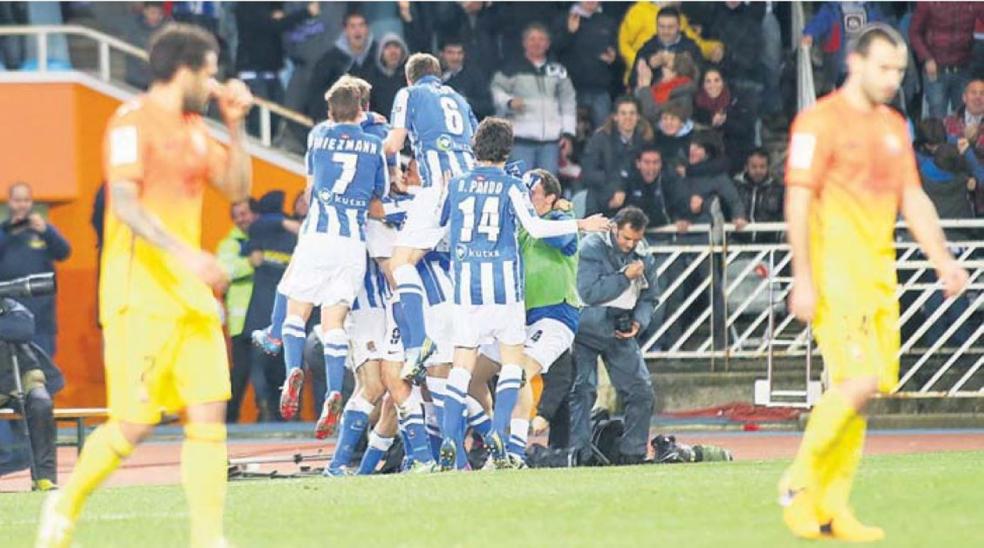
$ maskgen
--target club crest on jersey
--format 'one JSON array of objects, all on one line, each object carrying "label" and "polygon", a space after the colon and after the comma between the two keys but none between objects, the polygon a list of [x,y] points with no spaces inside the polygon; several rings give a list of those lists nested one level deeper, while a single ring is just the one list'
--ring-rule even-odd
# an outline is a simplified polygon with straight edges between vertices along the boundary
[{"label": "club crest on jersey", "polygon": [[318,199],[327,204],[328,203],[332,203],[334,195],[329,189],[323,189],[318,192]]},{"label": "club crest on jersey", "polygon": [[463,244],[458,244],[455,249],[455,256],[458,261],[462,260],[466,257],[467,253],[467,247]]},{"label": "club crest on jersey", "polygon": [[438,150],[447,152],[448,151],[452,151],[454,146],[452,138],[445,134],[440,135],[436,142],[436,146]]}]

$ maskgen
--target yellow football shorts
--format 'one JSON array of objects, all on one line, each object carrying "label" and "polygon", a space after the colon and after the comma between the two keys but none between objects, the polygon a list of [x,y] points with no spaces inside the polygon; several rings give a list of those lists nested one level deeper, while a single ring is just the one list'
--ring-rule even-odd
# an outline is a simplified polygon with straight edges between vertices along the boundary
[{"label": "yellow football shorts", "polygon": [[187,317],[181,319],[157,317],[128,310],[115,316],[104,325],[104,351],[109,414],[112,419],[139,424],[156,424],[160,421],[162,412],[173,412],[191,405],[228,400],[231,394],[226,346],[219,318]]},{"label": "yellow football shorts", "polygon": [[813,332],[819,346],[830,381],[834,385],[847,380],[861,377],[878,376],[880,392],[888,393],[897,385],[899,371],[900,334],[898,325],[899,317],[897,305],[893,306],[868,307],[861,305],[848,307],[844,305],[833,307],[820,303],[818,313],[813,325]]}]

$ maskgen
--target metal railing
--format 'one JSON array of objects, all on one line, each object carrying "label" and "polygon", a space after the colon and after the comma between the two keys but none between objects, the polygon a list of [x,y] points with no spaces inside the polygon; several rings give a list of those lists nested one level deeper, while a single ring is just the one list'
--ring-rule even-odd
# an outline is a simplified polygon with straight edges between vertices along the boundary
[{"label": "metal railing", "polygon": [[[725,371],[733,358],[765,359],[770,377],[776,358],[804,358],[809,379],[812,358],[817,355],[808,326],[799,322],[787,311],[786,300],[792,284],[790,247],[784,242],[785,223],[755,223],[738,232],[730,225],[715,229],[707,225],[693,226],[683,235],[671,227],[649,231],[649,252],[656,256],[661,290],[660,302],[650,332],[645,335],[642,348],[646,358],[693,359],[723,361]],[[900,315],[902,376],[895,391],[959,395],[970,390],[984,397],[984,265],[984,239],[972,233],[984,234],[984,220],[943,220],[945,229],[962,229],[972,236],[949,244],[958,260],[971,273],[968,291],[955,298],[944,299],[931,265],[919,252],[918,245],[905,237],[905,225],[900,223],[895,247]]]},{"label": "metal railing", "polygon": [[[124,58],[133,58],[145,64],[149,58],[146,51],[124,41],[93,29],[76,25],[26,25],[22,26],[0,26],[0,37],[19,37],[36,40],[37,62],[37,72],[49,72],[49,59],[48,40],[51,35],[61,35],[92,40],[97,44],[97,63],[95,74],[102,81],[122,85],[127,84],[113,79],[113,53],[120,55]],[[259,134],[255,135],[264,146],[272,147],[274,130],[272,123],[274,115],[309,128],[313,126],[311,118],[273,102],[257,97],[255,103],[259,116]],[[86,71],[76,67],[74,70]]]}]

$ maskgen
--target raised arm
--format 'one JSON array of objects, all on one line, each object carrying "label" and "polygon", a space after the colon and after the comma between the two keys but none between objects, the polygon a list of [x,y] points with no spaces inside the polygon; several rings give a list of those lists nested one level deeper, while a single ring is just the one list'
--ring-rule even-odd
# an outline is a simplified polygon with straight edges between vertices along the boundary
[{"label": "raised arm", "polygon": [[211,143],[210,160],[211,183],[231,201],[236,202],[248,198],[251,190],[251,161],[245,147],[247,139],[243,121],[253,104],[253,97],[246,85],[238,80],[230,80],[223,85],[214,82],[212,89],[213,95],[216,99],[229,134],[229,146],[226,154],[221,154],[219,145]]},{"label": "raised arm", "polygon": [[576,233],[579,229],[586,231],[602,231],[608,228],[608,220],[599,214],[581,220],[545,220],[538,217],[527,195],[517,186],[512,186],[509,191],[508,195],[516,215],[522,226],[533,238],[539,239]]},{"label": "raised arm", "polygon": [[408,131],[407,130],[408,107],[409,103],[409,88],[402,88],[395,96],[390,120],[391,128],[387,137],[384,143],[384,154],[391,155],[399,153],[402,149],[405,143]]}]

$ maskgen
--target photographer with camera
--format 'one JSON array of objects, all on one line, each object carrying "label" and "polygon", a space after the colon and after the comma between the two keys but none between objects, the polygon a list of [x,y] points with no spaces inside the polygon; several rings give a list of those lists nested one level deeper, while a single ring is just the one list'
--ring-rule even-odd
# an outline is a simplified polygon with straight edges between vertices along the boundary
[{"label": "photographer with camera", "polygon": [[31,341],[35,333],[34,317],[29,310],[11,297],[21,299],[51,294],[54,290],[53,276],[48,274],[0,283],[0,407],[9,407],[21,415],[21,421],[2,424],[6,432],[0,432],[3,445],[9,445],[6,458],[0,454],[0,474],[25,468],[29,465],[31,469],[32,489],[46,491],[57,487],[56,430],[53,414],[52,396],[65,385],[63,376],[43,350]]},{"label": "photographer with camera", "polygon": [[636,336],[648,328],[658,295],[656,263],[651,255],[644,253],[644,233],[649,221],[646,215],[637,207],[627,207],[620,210],[613,219],[614,226],[610,232],[587,236],[581,246],[576,287],[585,306],[581,311],[580,322],[574,345],[574,360],[576,372],[571,401],[571,430],[572,444],[579,449],[581,462],[587,462],[591,455],[591,409],[597,395],[597,358],[601,356],[624,405],[625,429],[619,441],[620,464],[636,464],[645,460],[654,395],[649,372],[643,359]]},{"label": "photographer with camera", "polygon": [[[8,198],[10,217],[0,225],[0,281],[7,281],[26,276],[54,272],[54,262],[66,260],[71,250],[69,244],[61,234],[38,213],[33,210],[34,206],[31,187],[27,183],[19,182],[10,187]],[[20,301],[34,316],[35,327],[33,340],[52,358],[55,354],[56,318],[54,294],[48,294],[43,296],[25,297]]]}]

